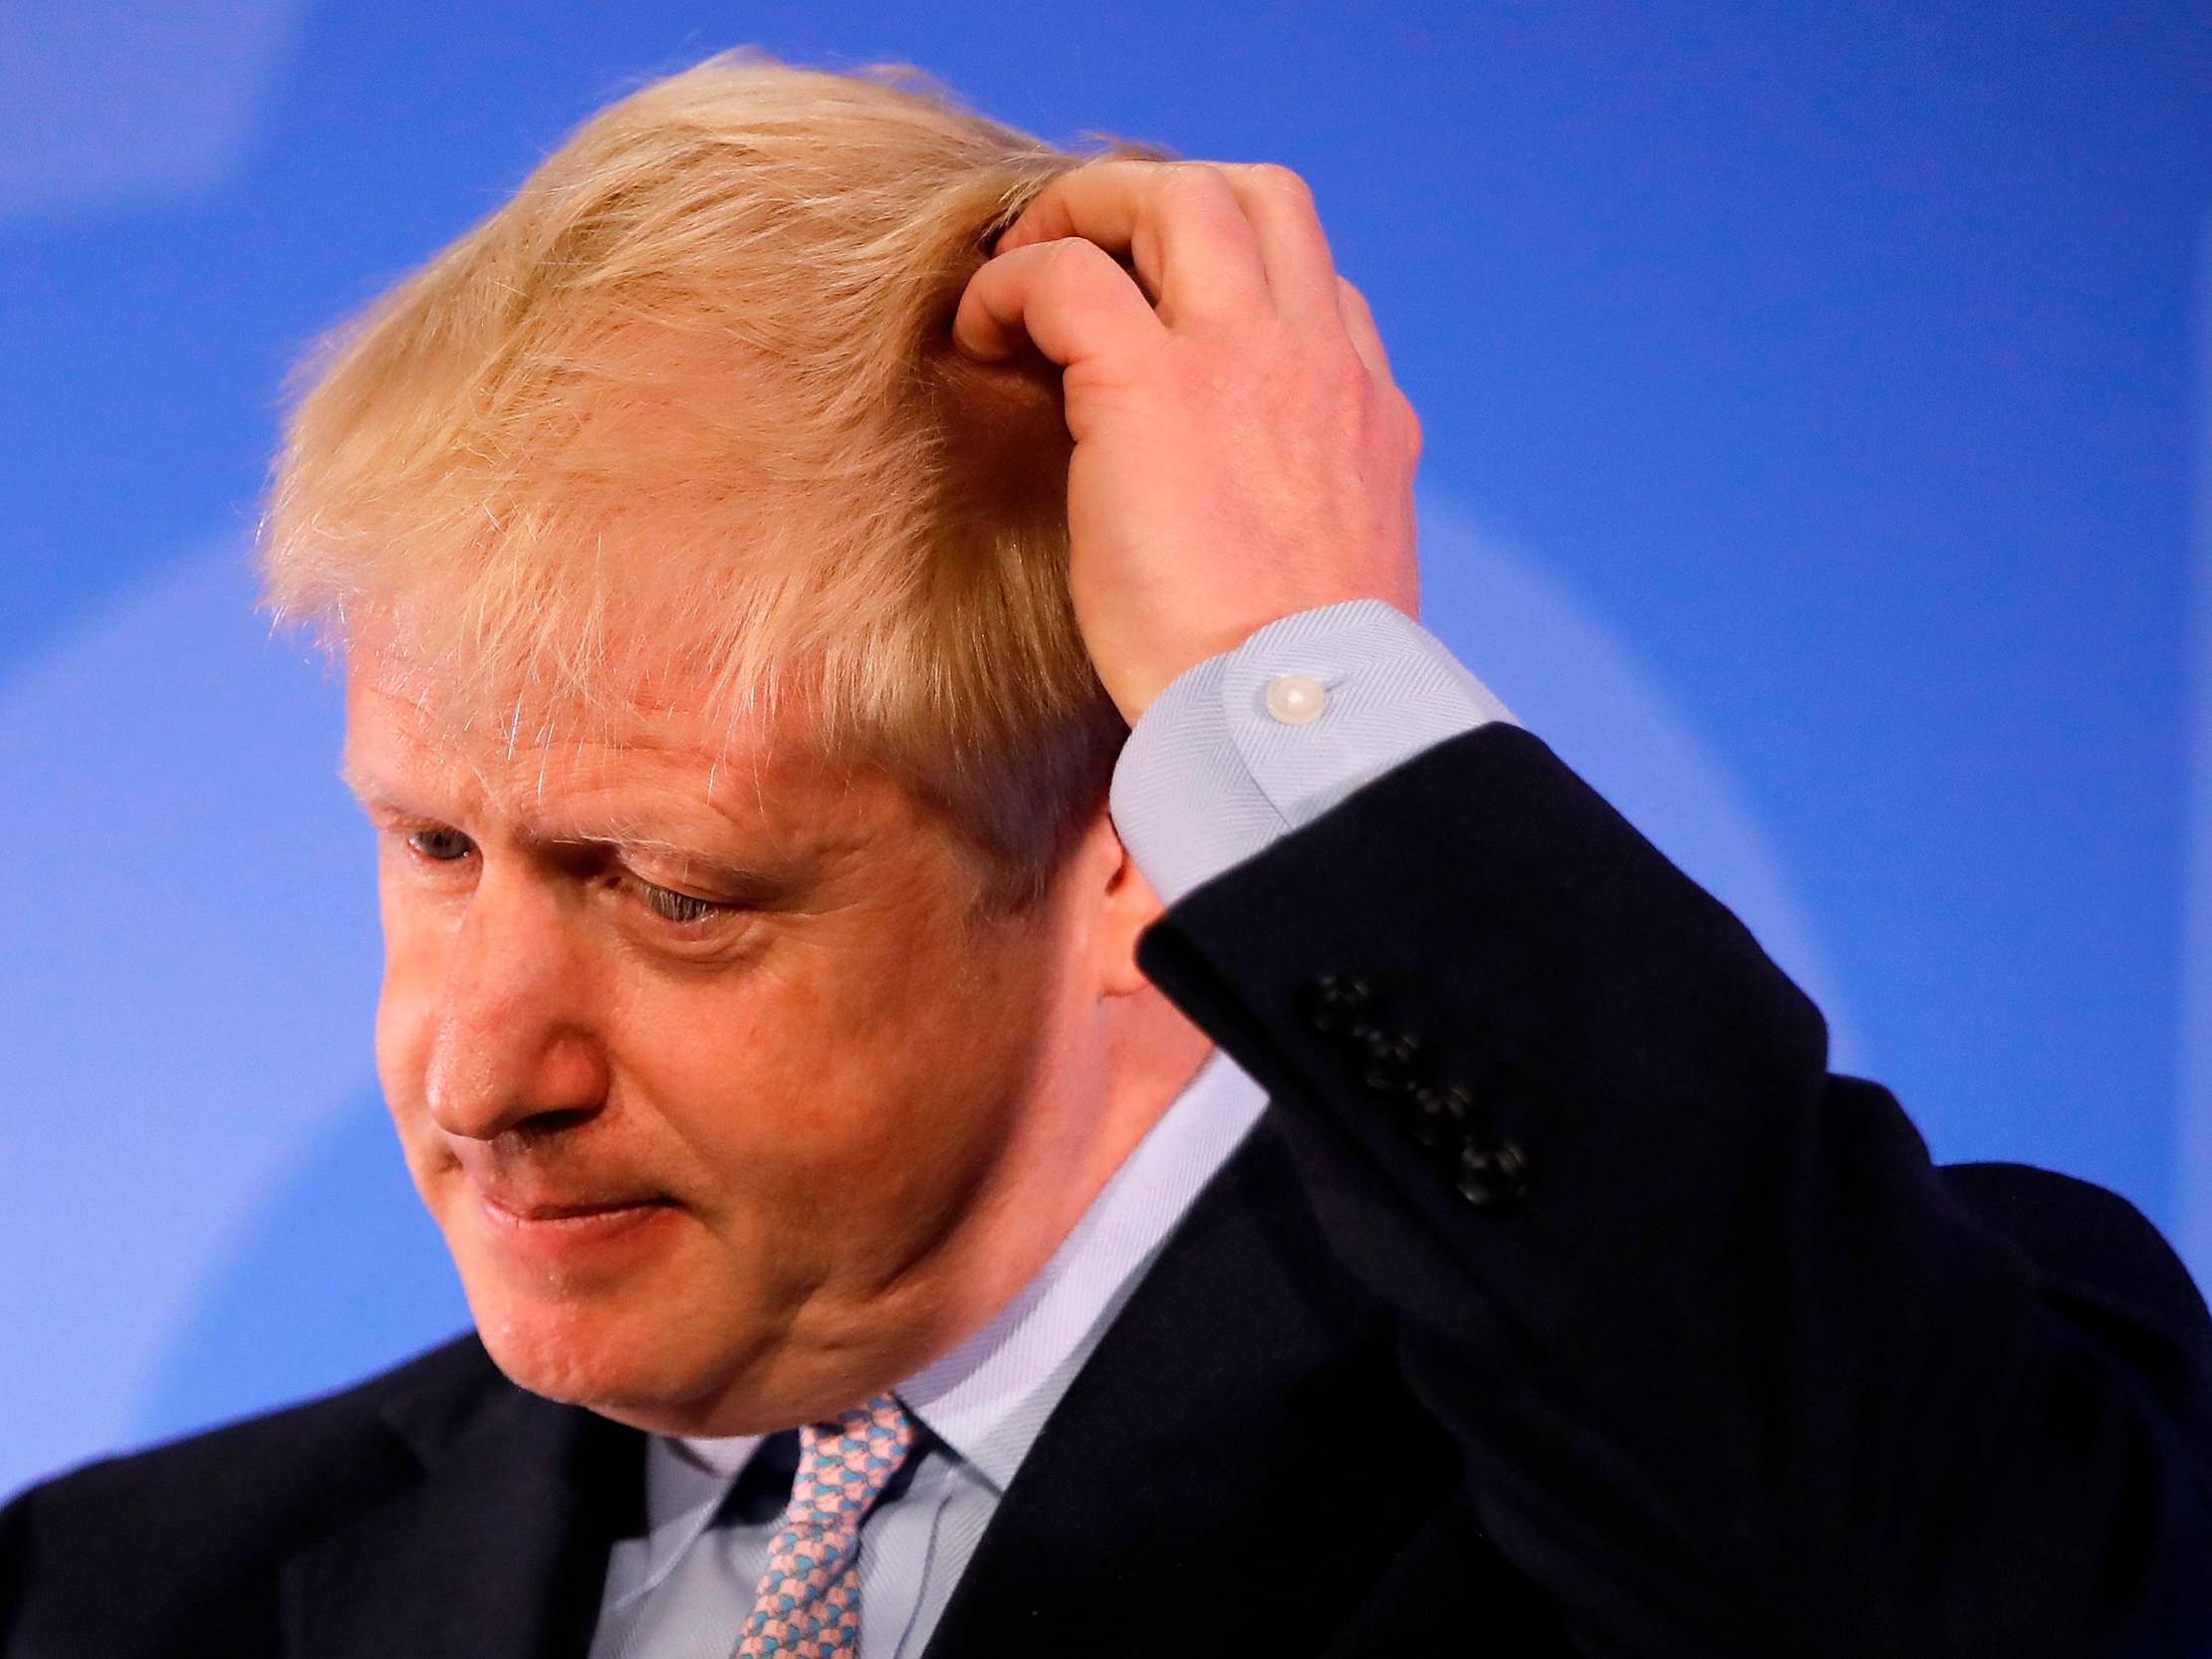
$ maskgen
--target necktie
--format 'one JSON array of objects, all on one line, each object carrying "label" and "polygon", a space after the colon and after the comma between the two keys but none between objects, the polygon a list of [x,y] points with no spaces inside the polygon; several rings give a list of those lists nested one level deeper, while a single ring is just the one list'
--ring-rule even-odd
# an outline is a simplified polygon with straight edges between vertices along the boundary
[{"label": "necktie", "polygon": [[855,1659],[858,1653],[860,1610],[858,1560],[860,1524],[913,1445],[913,1423],[888,1393],[832,1421],[800,1429],[800,1460],[782,1530],[771,1544],[769,1561],[732,1659]]}]

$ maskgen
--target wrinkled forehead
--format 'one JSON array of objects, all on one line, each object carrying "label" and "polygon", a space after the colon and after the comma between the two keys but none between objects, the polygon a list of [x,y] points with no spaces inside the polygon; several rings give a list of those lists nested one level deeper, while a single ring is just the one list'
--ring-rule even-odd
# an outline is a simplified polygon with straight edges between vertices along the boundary
[{"label": "wrinkled forehead", "polygon": [[462,799],[511,819],[559,825],[564,813],[587,809],[597,822],[617,821],[631,797],[639,813],[692,804],[765,825],[819,815],[826,801],[848,802],[860,774],[825,757],[804,708],[791,698],[734,706],[717,695],[712,676],[675,653],[632,652],[593,684],[471,672],[468,665],[424,659],[384,620],[352,631],[342,651],[347,683],[346,777],[364,797],[420,796],[423,810]]}]

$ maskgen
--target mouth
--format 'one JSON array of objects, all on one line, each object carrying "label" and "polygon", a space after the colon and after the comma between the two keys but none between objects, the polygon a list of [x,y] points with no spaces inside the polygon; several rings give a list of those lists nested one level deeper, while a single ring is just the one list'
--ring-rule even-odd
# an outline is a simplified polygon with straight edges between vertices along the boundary
[{"label": "mouth", "polygon": [[604,1249],[646,1233],[678,1209],[674,1200],[661,1195],[598,1197],[530,1197],[475,1188],[474,1195],[485,1235],[496,1245],[530,1256],[565,1257]]},{"label": "mouth", "polygon": [[479,1196],[485,1207],[514,1222],[557,1222],[581,1220],[611,1215],[637,1209],[669,1205],[672,1201],[658,1197],[648,1197],[571,1202],[520,1202],[479,1191]]}]

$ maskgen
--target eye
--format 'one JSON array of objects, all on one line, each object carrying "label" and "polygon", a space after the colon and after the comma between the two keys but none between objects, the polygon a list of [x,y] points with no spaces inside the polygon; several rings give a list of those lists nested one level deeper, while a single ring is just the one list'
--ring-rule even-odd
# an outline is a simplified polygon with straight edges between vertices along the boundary
[{"label": "eye", "polygon": [[634,883],[638,896],[654,913],[671,922],[681,925],[694,925],[737,908],[640,880]]},{"label": "eye", "polygon": [[450,862],[465,856],[473,849],[473,843],[467,835],[451,828],[434,826],[410,830],[405,838],[409,848],[423,858],[436,862]]}]

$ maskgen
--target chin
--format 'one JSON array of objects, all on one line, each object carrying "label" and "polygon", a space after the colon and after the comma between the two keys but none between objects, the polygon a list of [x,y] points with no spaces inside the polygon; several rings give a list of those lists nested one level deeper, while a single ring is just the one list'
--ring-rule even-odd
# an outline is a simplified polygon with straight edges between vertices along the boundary
[{"label": "chin", "polygon": [[514,1271],[509,1265],[461,1259],[461,1277],[479,1336],[493,1362],[516,1386],[551,1400],[587,1407],[617,1420],[652,1427],[642,1419],[679,1419],[699,1398],[724,1393],[747,1368],[753,1343],[732,1337],[750,1321],[723,1319],[718,1330],[704,1330],[666,1291],[671,1275],[641,1276],[640,1282],[583,1287],[562,1284],[557,1276]]},{"label": "chin", "polygon": [[748,1355],[697,1341],[680,1318],[654,1316],[658,1308],[632,1305],[614,1310],[585,1305],[550,1305],[535,1299],[471,1295],[478,1332],[493,1362],[517,1386],[546,1398],[583,1407],[635,1427],[675,1435],[749,1431],[698,1426],[725,1408],[734,1394],[741,1403],[747,1393]]},{"label": "chin", "polygon": [[560,1402],[595,1407],[615,1397],[657,1392],[642,1356],[630,1352],[630,1344],[614,1337],[588,1312],[513,1305],[506,1298],[472,1299],[478,1333],[495,1364],[512,1382],[531,1392]]},{"label": "chin", "polygon": [[776,1432],[807,1421],[829,1420],[886,1384],[884,1355],[873,1342],[853,1342],[840,1319],[836,1337],[825,1331],[804,1288],[748,1274],[677,1212],[614,1250],[553,1261],[517,1252],[504,1234],[479,1228],[465,1208],[445,1231],[481,1340],[497,1367],[521,1389],[650,1432],[688,1437]]},{"label": "chin", "polygon": [[832,1419],[884,1385],[856,1375],[850,1355],[797,1354],[771,1334],[733,1341],[728,1325],[706,1332],[674,1308],[630,1305],[614,1310],[488,1295],[480,1301],[471,1293],[479,1334],[496,1366],[516,1385],[542,1397],[583,1407],[632,1428],[663,1435],[719,1437],[777,1432],[803,1423]]}]

